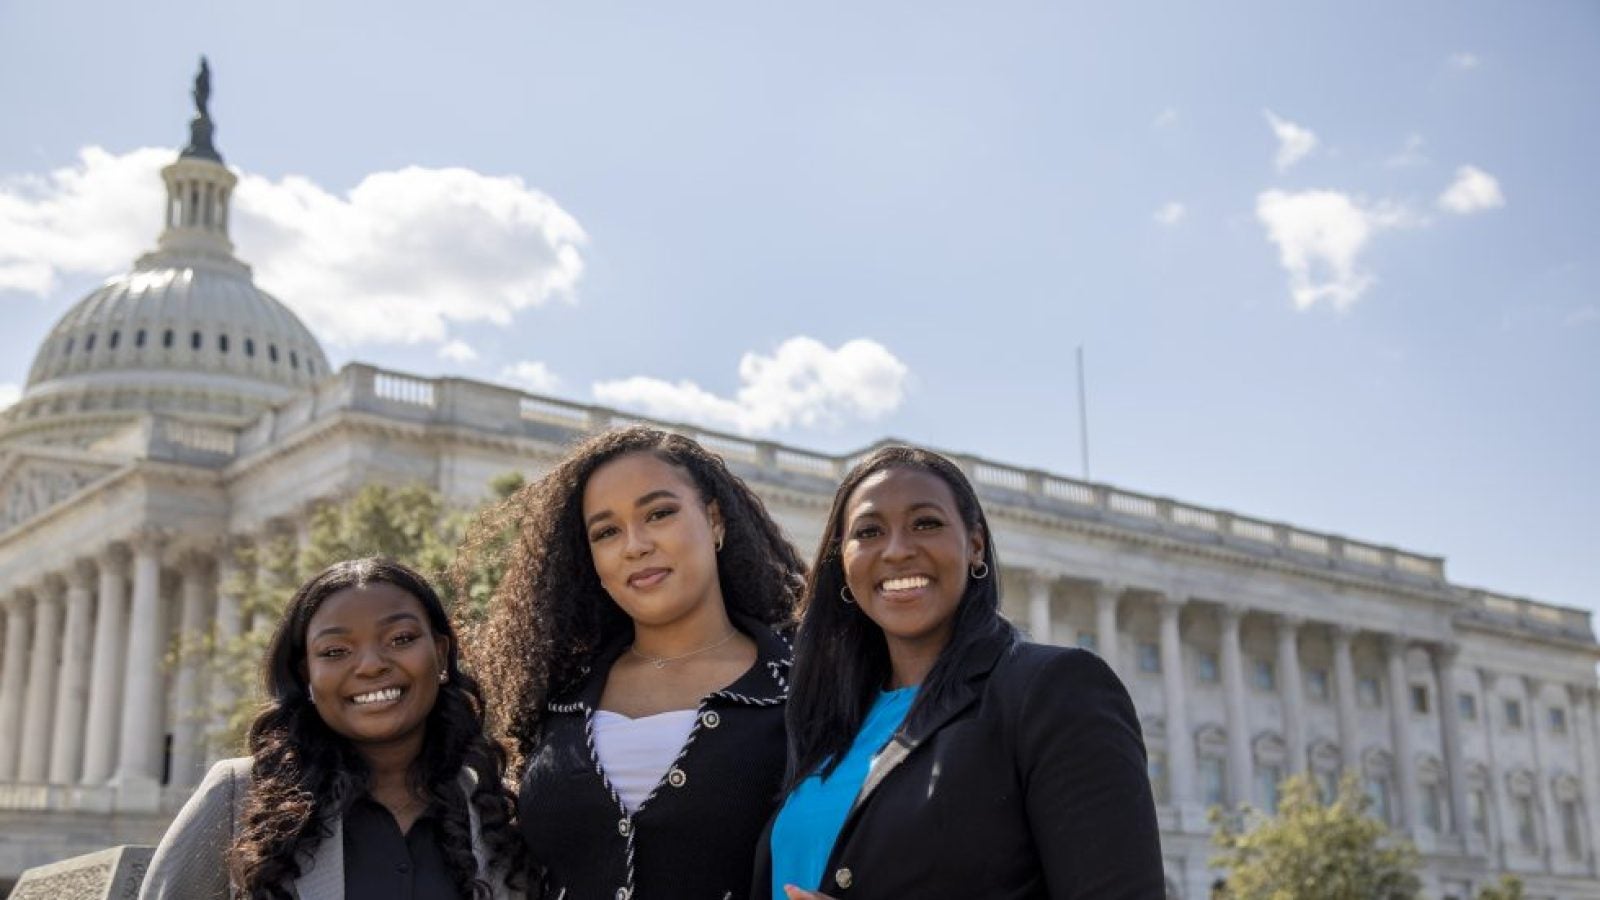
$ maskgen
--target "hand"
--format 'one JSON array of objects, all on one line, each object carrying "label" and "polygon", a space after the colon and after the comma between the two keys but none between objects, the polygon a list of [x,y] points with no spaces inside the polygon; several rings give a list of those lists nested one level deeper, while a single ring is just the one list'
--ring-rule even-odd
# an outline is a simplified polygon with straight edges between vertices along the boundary
[{"label": "hand", "polygon": [[817,892],[804,890],[791,884],[785,884],[784,890],[788,900],[836,900],[830,896]]}]

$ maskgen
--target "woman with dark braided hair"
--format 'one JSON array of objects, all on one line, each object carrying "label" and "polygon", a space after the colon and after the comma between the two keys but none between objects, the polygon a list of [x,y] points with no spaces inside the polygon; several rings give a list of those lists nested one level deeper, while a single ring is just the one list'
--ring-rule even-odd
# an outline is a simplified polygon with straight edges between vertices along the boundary
[{"label": "woman with dark braided hair", "polygon": [[458,642],[438,596],[423,577],[394,561],[371,558],[338,562],[309,580],[292,597],[264,655],[266,703],[248,732],[249,757],[218,762],[175,820],[156,851],[140,897],[159,900],[257,898],[316,900],[417,897],[481,900],[520,897],[522,850],[512,821],[514,803],[503,783],[504,753],[484,736],[480,687],[458,666]]},{"label": "woman with dark braided hair", "polygon": [[783,714],[790,658],[785,633],[803,580],[804,566],[756,496],[718,457],[684,436],[636,426],[592,437],[480,523],[463,565],[479,568],[479,551],[510,532],[516,536],[486,624],[471,646],[473,664],[488,689],[492,722],[509,737],[520,778],[519,814],[522,831],[547,898],[741,899],[748,893],[755,842],[774,805],[786,765]]}]

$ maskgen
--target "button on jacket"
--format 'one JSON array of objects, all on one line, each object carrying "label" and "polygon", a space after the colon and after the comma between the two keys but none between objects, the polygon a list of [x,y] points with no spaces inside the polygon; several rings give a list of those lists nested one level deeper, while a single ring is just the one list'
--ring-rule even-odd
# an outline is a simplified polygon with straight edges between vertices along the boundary
[{"label": "button on jacket", "polygon": [[622,640],[600,652],[591,672],[575,690],[546,704],[541,744],[530,757],[519,797],[520,820],[535,868],[544,870],[545,896],[551,900],[744,900],[749,889],[756,840],[775,809],[787,756],[783,715],[791,653],[784,639],[760,622],[735,616],[735,624],[757,643],[757,662],[733,684],[702,699],[695,724],[683,748],[651,795],[630,815],[605,779],[594,750],[592,720],[612,665],[626,648]]},{"label": "button on jacket", "polygon": [[[926,716],[915,712],[880,754],[861,789],[834,846],[821,885],[800,885],[845,900],[1035,900],[1163,900],[1164,884],[1158,826],[1146,768],[1146,756],[1134,708],[1123,686],[1105,663],[1086,650],[1018,643],[1007,633],[968,651],[954,689]],[[753,896],[765,898],[771,887],[770,829],[758,850]]]}]

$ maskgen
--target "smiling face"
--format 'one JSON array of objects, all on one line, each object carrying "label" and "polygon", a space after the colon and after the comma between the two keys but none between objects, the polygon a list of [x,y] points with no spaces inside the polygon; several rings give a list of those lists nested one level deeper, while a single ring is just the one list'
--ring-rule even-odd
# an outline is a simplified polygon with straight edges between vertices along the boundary
[{"label": "smiling face", "polygon": [[319,716],[331,730],[353,742],[359,752],[414,743],[420,751],[426,721],[439,692],[439,675],[448,660],[448,639],[433,632],[422,602],[404,590],[386,582],[343,589],[327,597],[310,618],[306,633],[306,676]]},{"label": "smiling face", "polygon": [[716,501],[705,502],[687,472],[648,453],[631,453],[612,460],[596,469],[584,485],[582,513],[595,569],[604,589],[637,625],[668,626],[701,611],[705,603],[722,604],[715,549],[723,534],[723,525]]},{"label": "smiling face", "polygon": [[957,608],[966,589],[971,567],[983,560],[983,534],[966,527],[949,486],[938,476],[921,468],[894,467],[869,475],[852,491],[843,508],[841,547],[845,580],[859,607],[883,632],[893,654],[897,646],[924,654],[938,652],[949,641]]}]

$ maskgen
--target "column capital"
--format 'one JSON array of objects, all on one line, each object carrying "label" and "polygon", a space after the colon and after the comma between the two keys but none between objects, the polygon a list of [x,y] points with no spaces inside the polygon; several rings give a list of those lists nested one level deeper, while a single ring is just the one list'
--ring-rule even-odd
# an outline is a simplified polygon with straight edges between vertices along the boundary
[{"label": "column capital", "polygon": [[1409,648],[1412,641],[1408,635],[1388,633],[1380,635],[1380,643],[1386,655],[1392,657],[1404,655]]},{"label": "column capital", "polygon": [[59,573],[50,573],[40,579],[34,592],[37,600],[42,603],[55,603],[60,601],[64,595],[67,585],[65,577]]},{"label": "column capital", "polygon": [[154,527],[143,527],[133,532],[128,539],[128,543],[134,554],[159,554],[166,545],[170,537],[167,530]]},{"label": "column capital", "polygon": [[97,565],[102,569],[120,570],[125,568],[130,560],[130,553],[127,545],[121,542],[114,542],[105,546],[96,556]]},{"label": "column capital", "polygon": [[1276,619],[1276,628],[1281,637],[1284,632],[1296,633],[1305,625],[1306,619],[1301,615],[1286,613],[1279,613]]},{"label": "column capital", "polygon": [[33,592],[27,588],[18,588],[9,594],[0,598],[0,606],[3,606],[7,614],[17,614],[28,611],[32,606],[35,598]]},{"label": "column capital", "polygon": [[1530,698],[1537,694],[1542,688],[1544,684],[1544,680],[1536,676],[1528,675],[1521,676],[1524,687]]},{"label": "column capital", "polygon": [[1063,573],[1052,569],[1031,568],[1026,571],[1026,576],[1029,586],[1035,590],[1050,590],[1055,584],[1063,579]]},{"label": "column capital", "polygon": [[1447,640],[1437,642],[1429,645],[1430,655],[1437,666],[1444,667],[1453,666],[1459,658],[1462,646],[1459,642]]},{"label": "column capital", "polygon": [[1236,602],[1225,601],[1216,603],[1217,615],[1220,623],[1226,628],[1238,628],[1248,610],[1244,605]]},{"label": "column capital", "polygon": [[208,548],[191,547],[183,552],[178,559],[178,568],[185,577],[203,577],[209,570],[215,555],[213,551]]},{"label": "column capital", "polygon": [[63,573],[69,589],[83,591],[91,590],[95,580],[96,572],[96,566],[91,559],[81,558],[74,561]]},{"label": "column capital", "polygon": [[1342,623],[1329,623],[1327,627],[1332,641],[1336,645],[1343,645],[1348,647],[1360,633],[1361,629],[1355,626]]},{"label": "column capital", "polygon": [[1185,596],[1174,592],[1162,591],[1153,592],[1153,598],[1158,609],[1163,615],[1180,613],[1190,600]]},{"label": "column capital", "polygon": [[1477,670],[1483,690],[1493,690],[1497,685],[1499,678],[1498,674],[1486,668],[1480,668]]},{"label": "column capital", "polygon": [[1567,683],[1566,687],[1570,701],[1581,708],[1594,694],[1596,690],[1595,686],[1585,683]]},{"label": "column capital", "polygon": [[1097,602],[1117,602],[1127,587],[1122,582],[1109,580],[1100,580],[1093,583],[1093,589]]}]

